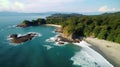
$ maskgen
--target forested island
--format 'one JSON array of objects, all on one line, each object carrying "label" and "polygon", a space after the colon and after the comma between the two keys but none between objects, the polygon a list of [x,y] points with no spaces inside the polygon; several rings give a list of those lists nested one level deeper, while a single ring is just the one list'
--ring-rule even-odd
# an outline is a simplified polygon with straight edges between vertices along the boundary
[{"label": "forested island", "polygon": [[25,20],[20,24],[16,26],[18,27],[22,27],[37,26],[44,24],[55,24],[63,26],[61,27],[61,31],[63,32],[62,36],[65,38],[70,39],[68,40],[73,40],[77,38],[78,40],[81,37],[90,37],[102,39],[115,42],[120,43],[120,12],[115,12],[117,13],[106,13],[99,15],[90,15],[74,14],[62,14],[60,13],[51,15],[51,16],[46,17],[46,19],[40,18],[36,20],[28,21],[30,20]]}]

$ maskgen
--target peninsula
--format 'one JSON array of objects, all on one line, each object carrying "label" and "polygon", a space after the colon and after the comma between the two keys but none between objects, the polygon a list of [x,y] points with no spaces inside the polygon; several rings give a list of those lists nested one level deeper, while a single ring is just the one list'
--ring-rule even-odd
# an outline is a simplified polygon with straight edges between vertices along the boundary
[{"label": "peninsula", "polygon": [[86,16],[88,15],[74,14],[54,14],[50,16],[46,17],[46,19],[40,18],[39,18],[36,20],[28,21],[30,20],[25,20],[21,23],[18,25],[16,26],[19,27],[23,27],[23,28],[31,26],[37,26],[45,24],[49,25],[50,24],[56,24],[53,26],[58,25],[59,25],[62,27],[58,30],[63,33],[62,36],[63,37],[71,41],[77,40],[81,40],[84,37],[90,37],[102,39],[114,42],[120,43],[120,18],[119,20],[120,16],[120,12],[116,12],[114,13],[106,13],[99,15],[90,15]]},{"label": "peninsula", "polygon": [[[114,13],[106,13],[99,15],[90,15],[86,16],[88,15],[74,14],[54,14],[48,17],[45,18],[47,19],[39,18],[40,19],[30,21],[26,20],[21,23],[22,24],[17,25],[17,27],[23,27],[23,28],[31,26],[36,26],[45,25],[45,24],[49,26],[57,26],[58,28],[59,29],[55,31],[58,32],[62,33],[63,34],[59,37],[62,37],[70,41],[75,42],[79,42],[83,39],[87,42],[91,44],[93,49],[97,51],[110,61],[113,65],[117,67],[118,66],[120,65],[119,62],[120,61],[119,58],[120,55],[118,54],[120,45],[119,42],[120,44],[120,12],[116,12]],[[107,41],[112,41],[108,43]],[[117,44],[112,44],[113,42]],[[94,39],[97,38],[98,38],[98,40]],[[105,41],[100,41],[103,40]],[[116,47],[117,46],[119,47]],[[110,52],[112,53],[109,53]]]}]

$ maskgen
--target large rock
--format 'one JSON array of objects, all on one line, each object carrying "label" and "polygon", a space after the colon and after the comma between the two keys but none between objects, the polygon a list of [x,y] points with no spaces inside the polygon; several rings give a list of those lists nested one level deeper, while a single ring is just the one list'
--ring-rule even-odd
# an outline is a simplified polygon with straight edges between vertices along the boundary
[{"label": "large rock", "polygon": [[16,43],[20,43],[25,42],[32,39],[34,37],[36,37],[34,36],[38,34],[32,33],[31,33],[23,36],[18,37],[18,36],[19,35],[15,34],[10,35],[11,40],[10,38],[11,42]]},{"label": "large rock", "polygon": [[18,35],[17,34],[14,34],[10,35],[10,38],[17,38]]}]

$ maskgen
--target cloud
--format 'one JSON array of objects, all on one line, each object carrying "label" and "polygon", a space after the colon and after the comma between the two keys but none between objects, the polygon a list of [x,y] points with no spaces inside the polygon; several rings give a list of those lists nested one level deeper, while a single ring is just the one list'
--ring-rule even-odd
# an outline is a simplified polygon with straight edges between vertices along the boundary
[{"label": "cloud", "polygon": [[[54,11],[61,11],[65,9],[62,9],[66,7],[66,8],[69,6],[65,6],[66,4],[69,5],[67,4],[75,1],[77,0],[35,0],[35,2],[32,1],[34,0],[28,0],[26,1],[27,5],[25,5],[25,8],[29,10],[29,12],[41,12]],[[79,0],[81,1],[83,0]],[[25,12],[27,12],[26,10]]]},{"label": "cloud", "polygon": [[108,6],[103,6],[99,8],[98,11],[101,12],[110,12],[119,11],[119,9],[113,8],[108,8]]},{"label": "cloud", "polygon": [[80,2],[78,3],[85,1],[83,0],[0,0],[0,11],[15,11],[19,12],[17,11],[24,12],[41,12],[56,11],[60,11],[69,10],[73,11],[70,9],[75,9],[72,7],[70,8],[71,5],[75,6],[74,5],[70,3],[76,2]]},{"label": "cloud", "polygon": [[8,0],[0,0],[0,11],[20,11],[24,9],[24,4],[20,2],[16,1],[12,2]]}]

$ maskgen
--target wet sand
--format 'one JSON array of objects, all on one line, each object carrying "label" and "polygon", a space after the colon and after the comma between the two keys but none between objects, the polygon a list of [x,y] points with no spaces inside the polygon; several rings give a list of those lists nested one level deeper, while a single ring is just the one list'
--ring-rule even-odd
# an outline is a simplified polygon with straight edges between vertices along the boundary
[{"label": "wet sand", "polygon": [[120,67],[120,44],[108,41],[95,38],[85,38],[85,41],[91,44],[91,46],[89,46],[98,52],[104,57],[112,64],[116,67]]}]

